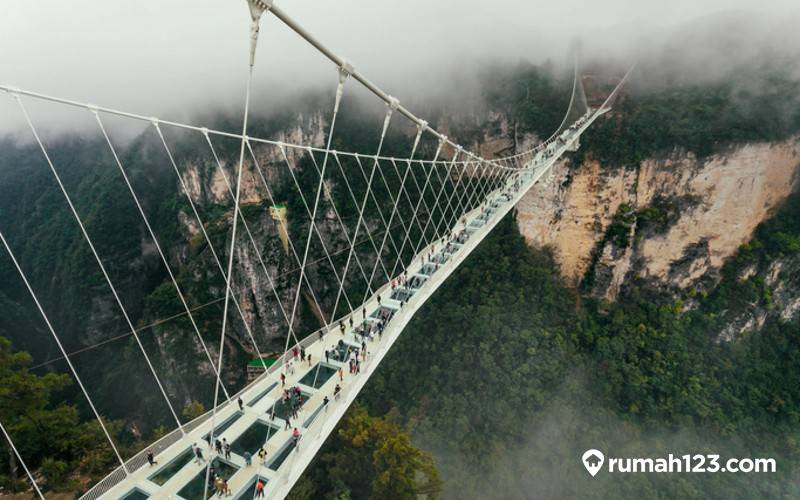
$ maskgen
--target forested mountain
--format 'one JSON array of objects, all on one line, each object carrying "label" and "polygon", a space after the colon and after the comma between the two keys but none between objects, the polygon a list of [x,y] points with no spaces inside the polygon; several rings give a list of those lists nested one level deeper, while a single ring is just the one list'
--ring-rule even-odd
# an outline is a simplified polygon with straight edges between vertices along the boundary
[{"label": "forested mountain", "polygon": [[[748,59],[703,82],[663,68],[663,59],[643,64],[610,117],[584,135],[580,152],[558,167],[520,203],[515,217],[507,219],[415,318],[362,396],[372,414],[399,414],[420,447],[431,451],[444,479],[444,498],[794,498],[800,494],[798,434],[800,331],[800,218],[798,142],[800,89],[795,67],[771,51],[758,61]],[[778,463],[776,474],[608,474],[591,479],[579,459],[591,447],[619,457],[652,457],[702,453],[733,457],[774,457]],[[532,89],[542,88],[535,68],[520,66],[502,78],[504,92],[486,97],[508,117],[512,130],[541,135],[535,120],[536,102],[526,102]],[[296,498],[335,497],[336,488],[319,477],[328,464],[320,461],[297,490]]]},{"label": "forested mountain", "polygon": [[[614,110],[582,138],[582,148],[562,163],[518,205],[413,320],[292,494],[293,498],[444,498],[793,497],[800,495],[800,387],[800,197],[797,191],[800,117],[800,86],[794,67],[764,53],[708,80],[692,79],[659,59],[640,65]],[[3,139],[0,143],[0,223],[67,348],[98,402],[126,456],[141,448],[171,425],[167,409],[51,176],[34,144]],[[183,308],[103,141],[74,133],[45,137],[52,156],[164,381],[171,399],[187,420],[210,403],[213,375],[187,319],[174,317]],[[0,393],[2,422],[27,445],[23,452],[48,488],[81,492],[115,463],[76,388],[7,255],[0,255],[0,338]],[[215,358],[224,288],[214,256],[225,261],[231,221],[231,197],[224,182],[237,162],[238,144],[222,140],[215,144],[223,165],[220,169],[200,138],[167,131],[180,175],[176,176],[153,129],[145,128],[130,142],[121,144],[122,157],[162,246]],[[254,354],[244,322],[261,345],[282,351],[285,331],[258,257],[279,280],[275,293],[284,298],[295,294],[297,268],[279,243],[278,227],[267,211],[275,202],[288,205],[290,236],[300,238],[308,229],[295,214],[304,212],[292,175],[305,191],[318,180],[310,157],[297,154],[292,172],[276,147],[262,146],[254,151],[271,187],[267,190],[248,159],[243,184],[244,214],[256,243],[241,235],[236,295],[245,307],[245,321],[234,318],[226,342],[224,380],[233,390],[245,384],[245,361]],[[497,67],[479,78],[483,100],[469,109],[428,103],[433,121],[466,146],[488,156],[512,153],[540,140],[559,125],[572,79],[548,63]],[[779,468],[775,474],[640,474],[588,477],[578,458],[591,446],[621,457],[714,453],[727,457],[775,457]],[[253,133],[291,143],[321,144],[328,130],[329,97],[310,95],[254,122]],[[371,152],[377,145],[375,109],[350,99],[335,129],[334,148]],[[302,297],[299,328],[305,334],[320,325],[314,298],[328,311],[334,301],[329,268],[321,264],[309,272],[318,297]],[[410,151],[412,128],[391,128],[386,153],[402,155]],[[326,243],[335,249],[345,244],[328,213],[319,223]],[[340,181],[330,185],[345,218],[356,212]],[[584,82],[590,91],[612,77],[589,66]],[[0,469],[2,485],[16,488],[14,462],[10,457]],[[217,115],[217,128],[234,129],[235,119]],[[425,141],[419,155],[429,157],[436,145]],[[323,252],[315,241],[311,257],[321,260]],[[195,219],[191,203],[199,207],[202,224]]]}]

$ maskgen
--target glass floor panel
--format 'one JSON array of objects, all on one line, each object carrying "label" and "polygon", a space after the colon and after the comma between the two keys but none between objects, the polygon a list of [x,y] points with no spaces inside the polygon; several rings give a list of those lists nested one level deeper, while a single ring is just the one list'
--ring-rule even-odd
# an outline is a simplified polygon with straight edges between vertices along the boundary
[{"label": "glass floor panel", "polygon": [[440,253],[440,254],[435,255],[432,259],[432,261],[438,263],[438,264],[442,264],[446,263],[449,259],[449,255]]},{"label": "glass floor panel", "polygon": [[255,405],[269,393],[277,386],[277,382],[272,383],[267,389],[258,394],[254,399],[250,401],[250,402],[246,404],[251,407]]},{"label": "glass floor panel", "polygon": [[157,471],[157,472],[148,478],[152,482],[159,485],[163,485],[181,469],[188,463],[193,460],[194,456],[191,449],[187,449],[177,457]]},{"label": "glass floor panel", "polygon": [[268,480],[260,476],[254,476],[239,492],[234,498],[236,500],[248,500],[256,498],[255,495],[256,482],[259,480],[264,484],[264,492],[267,496],[267,490]]},{"label": "glass floor panel", "polygon": [[436,270],[439,268],[433,264],[427,263],[421,267],[420,273],[424,274],[429,276],[436,272]]},{"label": "glass floor panel", "polygon": [[383,306],[381,307],[369,316],[380,319],[383,319],[388,322],[394,314],[396,310]]},{"label": "glass floor panel", "polygon": [[404,288],[396,288],[392,293],[390,298],[395,300],[402,301],[407,301],[414,293]]},{"label": "glass floor panel", "polygon": [[120,500],[144,500],[149,498],[148,494],[137,488],[124,495]]},{"label": "glass floor panel", "polygon": [[320,403],[320,405],[312,414],[303,424],[304,425],[302,426],[307,428],[311,425],[318,415],[323,409],[324,405]]},{"label": "glass floor panel", "polygon": [[341,362],[344,362],[347,358],[349,351],[351,350],[355,351],[356,355],[357,355],[360,348],[351,345],[340,339],[337,343],[336,347],[328,351],[330,359]]},{"label": "glass floor panel", "polygon": [[375,318],[369,317],[357,326],[353,331],[353,335],[355,338],[363,340],[363,336],[368,335],[369,332],[375,330],[376,326],[378,322]]},{"label": "glass floor panel", "polygon": [[[203,488],[206,478],[206,470],[204,467],[191,481],[178,492],[178,495],[185,499],[189,500],[202,499],[204,495]],[[209,476],[209,480],[212,484],[208,489],[208,497],[212,496],[215,490],[213,484],[213,479],[215,475],[219,475],[227,480],[239,469],[237,467],[217,457],[212,463],[212,470]]]},{"label": "glass floor panel", "polygon": [[294,440],[290,440],[287,444],[275,457],[269,465],[269,469],[277,471],[284,461],[288,458],[295,447]]},{"label": "glass floor panel", "polygon": [[251,456],[255,456],[261,446],[280,430],[277,426],[266,424],[260,421],[256,421],[246,430],[232,443],[231,448],[232,452],[237,454],[243,456],[245,452],[249,452]]},{"label": "glass floor panel", "polygon": [[[244,413],[238,411],[230,417],[220,424],[215,427],[214,433],[215,439],[222,434],[226,430],[234,424]],[[208,433],[202,438],[207,442],[209,442],[210,436]]]},{"label": "glass floor panel", "polygon": [[414,276],[413,276],[408,280],[407,285],[413,289],[417,289],[421,287],[427,280],[428,279],[422,276],[416,275]]},{"label": "glass floor panel", "polygon": [[273,412],[275,417],[284,420],[292,415],[292,404],[293,402],[298,411],[309,398],[310,395],[302,391],[299,396],[295,393],[294,387],[289,389],[289,392],[291,396],[288,402],[285,402],[282,398],[273,405],[271,409],[266,412],[268,416]]},{"label": "glass floor panel", "polygon": [[333,375],[337,373],[337,369],[322,363],[316,363],[318,364],[304,376],[300,379],[299,383],[317,389],[323,386]]}]

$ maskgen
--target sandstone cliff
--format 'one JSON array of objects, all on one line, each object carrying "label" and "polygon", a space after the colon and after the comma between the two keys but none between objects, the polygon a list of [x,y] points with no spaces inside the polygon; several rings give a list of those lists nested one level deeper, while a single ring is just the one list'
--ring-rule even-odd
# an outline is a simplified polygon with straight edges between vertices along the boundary
[{"label": "sandstone cliff", "polygon": [[[625,281],[635,277],[649,279],[665,287],[683,289],[714,279],[715,274],[727,258],[749,240],[754,230],[797,187],[800,162],[800,143],[796,137],[780,143],[741,144],[703,160],[676,150],[669,157],[644,161],[637,169],[614,168],[591,161],[572,167],[567,159],[557,165],[549,176],[527,194],[518,205],[519,228],[531,245],[552,247],[563,274],[576,285],[590,273],[595,277],[591,284],[594,294],[613,301]],[[665,213],[659,224],[642,226],[637,216],[652,206]],[[615,221],[621,222],[621,230],[628,233],[626,238],[607,238],[607,232]]]}]

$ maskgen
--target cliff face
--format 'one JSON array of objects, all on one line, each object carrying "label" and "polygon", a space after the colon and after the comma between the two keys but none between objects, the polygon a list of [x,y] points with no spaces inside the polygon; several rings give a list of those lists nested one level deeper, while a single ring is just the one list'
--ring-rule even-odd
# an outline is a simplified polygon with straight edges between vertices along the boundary
[{"label": "cliff face", "polygon": [[646,279],[663,288],[681,290],[714,282],[723,262],[752,237],[754,229],[773,212],[798,184],[800,142],[793,138],[784,142],[737,145],[722,153],[703,159],[676,151],[667,158],[645,160],[637,169],[609,168],[593,160],[571,168],[565,160],[557,165],[549,176],[527,194],[518,205],[520,229],[531,245],[552,247],[563,274],[576,284],[587,277],[593,294],[613,301],[625,282],[635,277]]}]

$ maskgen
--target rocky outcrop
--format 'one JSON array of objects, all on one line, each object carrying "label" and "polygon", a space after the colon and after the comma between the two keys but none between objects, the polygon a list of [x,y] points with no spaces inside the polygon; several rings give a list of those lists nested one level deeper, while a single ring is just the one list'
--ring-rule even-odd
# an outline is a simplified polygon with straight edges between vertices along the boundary
[{"label": "rocky outcrop", "polygon": [[[651,280],[666,287],[685,289],[706,280],[712,280],[724,261],[749,239],[755,229],[797,187],[800,162],[800,144],[796,137],[780,143],[743,144],[703,160],[678,151],[666,158],[645,160],[637,169],[614,168],[591,160],[572,168],[566,160],[557,165],[549,176],[527,194],[518,205],[520,230],[531,245],[552,247],[563,274],[576,285],[590,273],[594,275],[593,292],[599,296],[613,301],[625,280],[634,276]],[[667,224],[633,224],[622,248],[614,247],[620,242],[605,237],[623,203],[639,215],[657,217],[644,211],[663,212],[666,205],[673,213]]]},{"label": "rocky outcrop", "polygon": [[[271,136],[272,141],[285,144],[281,147],[271,143],[251,142],[259,172],[248,150],[245,151],[240,197],[242,204],[266,203],[280,182],[292,182],[288,169],[296,169],[299,163],[309,155],[304,146],[323,147],[326,122],[321,112],[308,115],[300,114],[291,123]],[[198,203],[229,203],[232,199],[231,193],[236,187],[236,167],[239,151],[237,146],[233,154],[227,156],[217,151],[220,162],[219,167],[213,157],[194,158],[179,165],[184,184],[193,200]],[[302,149],[292,145],[303,145]]]}]

